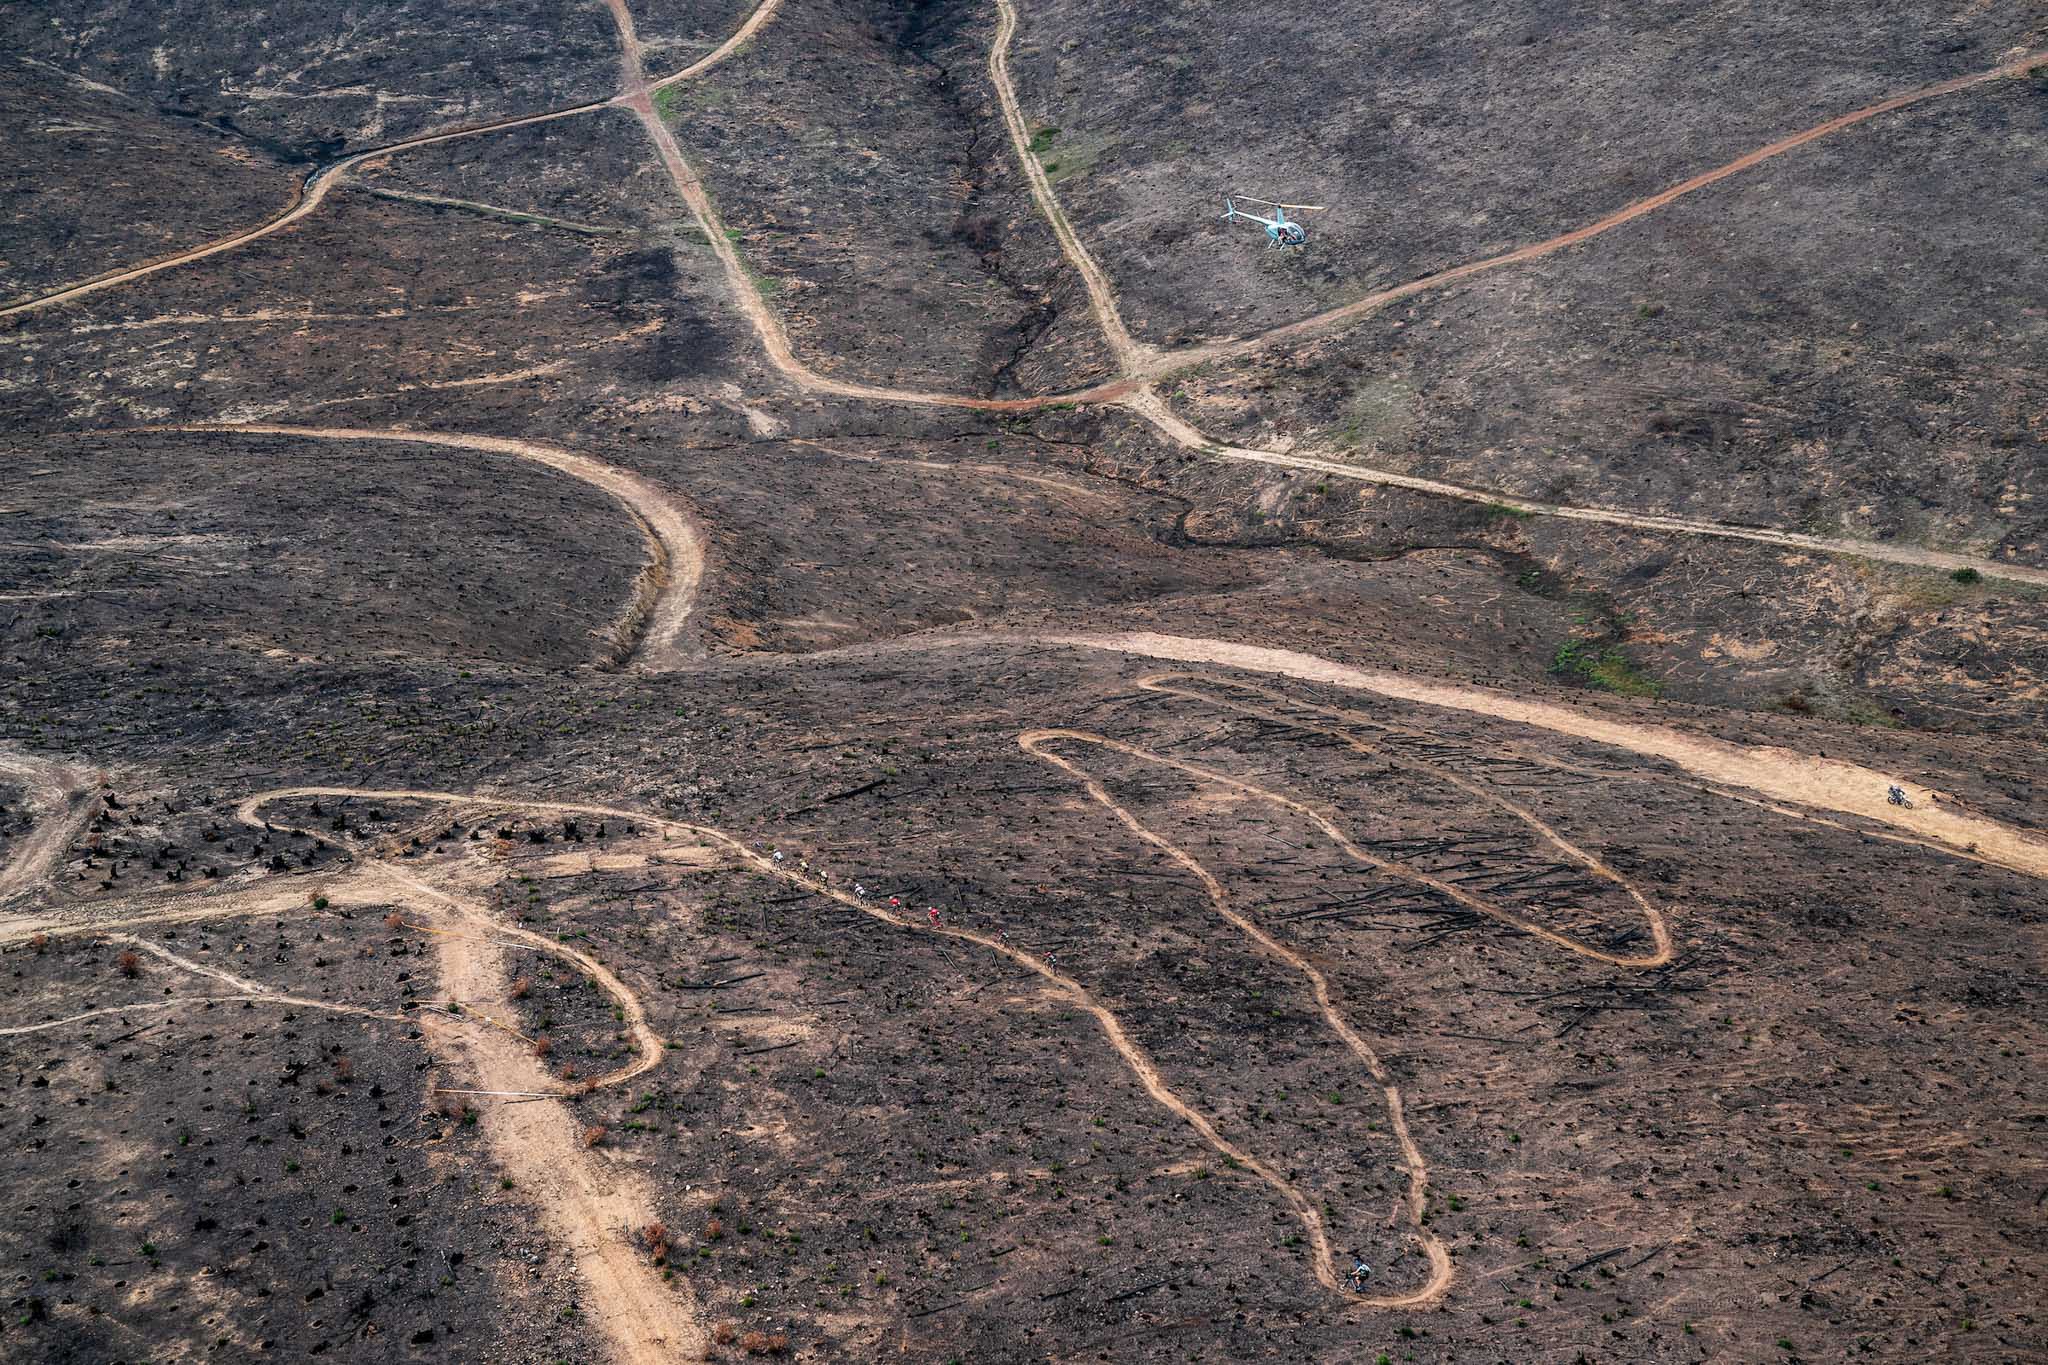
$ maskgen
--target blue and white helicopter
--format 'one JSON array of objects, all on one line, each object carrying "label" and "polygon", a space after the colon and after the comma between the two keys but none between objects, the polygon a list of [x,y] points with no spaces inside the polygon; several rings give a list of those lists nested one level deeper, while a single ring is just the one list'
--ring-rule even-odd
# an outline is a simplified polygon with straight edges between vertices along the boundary
[{"label": "blue and white helicopter", "polygon": [[[1308,234],[1304,225],[1287,217],[1289,208],[1301,212],[1322,210],[1324,206],[1284,204],[1243,196],[1226,196],[1226,211],[1223,217],[1225,221],[1247,220],[1263,224],[1271,246],[1277,247],[1305,245]],[[1237,206],[1238,198],[1252,204],[1272,207],[1275,211],[1274,217],[1268,218],[1241,210]]]}]

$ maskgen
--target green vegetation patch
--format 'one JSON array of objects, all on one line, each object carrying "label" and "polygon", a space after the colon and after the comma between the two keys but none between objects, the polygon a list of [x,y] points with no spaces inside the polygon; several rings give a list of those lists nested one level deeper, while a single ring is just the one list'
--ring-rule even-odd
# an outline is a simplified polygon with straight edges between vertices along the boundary
[{"label": "green vegetation patch", "polygon": [[1558,647],[1551,664],[1551,670],[1559,675],[1575,678],[1588,685],[1622,695],[1653,698],[1662,694],[1661,684],[1643,675],[1617,646],[1578,641],[1568,641]]}]

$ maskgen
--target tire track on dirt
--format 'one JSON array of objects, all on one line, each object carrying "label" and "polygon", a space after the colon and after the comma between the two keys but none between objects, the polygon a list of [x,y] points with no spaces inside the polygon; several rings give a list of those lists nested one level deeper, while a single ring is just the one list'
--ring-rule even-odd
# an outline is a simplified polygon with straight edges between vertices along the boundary
[{"label": "tire track on dirt", "polygon": [[358,428],[251,423],[243,424],[196,424],[130,429],[135,431],[274,435],[326,440],[410,443],[514,457],[552,469],[603,491],[629,513],[644,534],[652,559],[638,577],[632,601],[612,628],[612,646],[599,662],[601,667],[630,667],[646,673],[670,672],[702,657],[702,652],[689,638],[688,628],[704,573],[705,550],[691,517],[679,499],[642,477],[588,456],[548,443],[512,438],[387,428]]},{"label": "tire track on dirt", "polygon": [[84,798],[90,789],[91,775],[81,766],[26,753],[0,750],[0,774],[23,785],[26,803],[36,814],[28,832],[0,867],[0,905],[33,889],[56,865],[76,833],[91,815]]},{"label": "tire track on dirt", "polygon": [[209,996],[191,996],[98,1008],[62,1018],[26,1025],[0,1027],[0,1037],[20,1036],[58,1029],[97,1018],[180,1008],[185,1006],[224,1003],[262,1004],[297,1009],[307,1009],[399,1023],[411,1022],[408,1016],[263,990],[258,992]]}]

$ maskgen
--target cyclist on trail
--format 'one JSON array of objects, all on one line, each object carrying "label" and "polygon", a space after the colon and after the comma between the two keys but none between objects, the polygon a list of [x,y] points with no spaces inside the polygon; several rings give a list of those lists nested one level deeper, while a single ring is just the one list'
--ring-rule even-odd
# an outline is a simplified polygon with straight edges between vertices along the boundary
[{"label": "cyclist on trail", "polygon": [[1911,804],[1902,786],[1894,784],[1888,787],[1887,795],[1888,803],[1894,806],[1909,807]]}]

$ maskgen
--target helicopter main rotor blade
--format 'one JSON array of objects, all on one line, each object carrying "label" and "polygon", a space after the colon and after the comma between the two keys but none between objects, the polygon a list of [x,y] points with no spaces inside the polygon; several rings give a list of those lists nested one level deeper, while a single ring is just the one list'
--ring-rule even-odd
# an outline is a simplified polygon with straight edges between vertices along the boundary
[{"label": "helicopter main rotor blade", "polygon": [[1281,203],[1244,195],[1237,194],[1230,197],[1250,203],[1259,204],[1280,208],[1302,211],[1325,211],[1328,206],[1285,203]]}]

